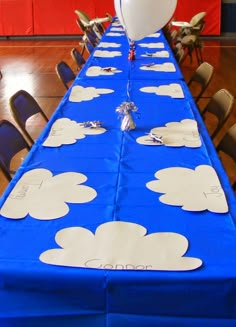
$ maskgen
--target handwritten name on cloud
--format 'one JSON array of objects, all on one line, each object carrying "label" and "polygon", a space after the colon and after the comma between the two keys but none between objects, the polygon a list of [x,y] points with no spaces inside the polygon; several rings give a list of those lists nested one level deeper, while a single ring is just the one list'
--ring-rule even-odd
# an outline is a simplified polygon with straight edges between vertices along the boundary
[{"label": "handwritten name on cloud", "polygon": [[73,86],[69,98],[70,101],[72,102],[76,102],[89,101],[94,99],[95,98],[99,97],[104,94],[109,94],[114,92],[115,91],[111,89],[107,89],[91,87]]},{"label": "handwritten name on cloud", "polygon": [[101,269],[142,270],[156,270],[179,271],[192,270],[202,266],[202,262],[199,258],[183,257],[188,248],[188,241],[182,234],[160,232],[147,235],[147,231],[143,226],[132,223],[116,221],[100,224],[94,235],[90,230],[80,227],[74,227],[63,229],[57,233],[55,239],[60,248],[47,250],[40,255],[40,260],[45,263],[55,265],[74,267],[81,267]]},{"label": "handwritten name on cloud", "polygon": [[141,93],[142,92],[149,93],[153,93],[157,95],[164,96],[169,96],[173,98],[184,98],[184,94],[181,85],[177,83],[170,83],[172,84],[156,86],[152,86],[140,88]]},{"label": "handwritten name on cloud", "polygon": [[173,167],[160,170],[155,173],[156,180],[151,181],[146,184],[147,188],[154,192],[165,193],[158,198],[163,203],[176,206],[181,206],[183,210],[192,211],[202,211],[206,210],[217,213],[224,213],[228,212],[228,207],[226,199],[217,175],[213,167],[206,165],[201,165],[193,169],[181,167]]},{"label": "handwritten name on cloud", "polygon": [[78,123],[75,121],[71,120],[67,118],[60,118],[62,119],[57,119],[52,126],[48,136],[47,139],[43,142],[43,146],[52,147],[58,147],[62,145],[71,144],[75,143],[78,139],[82,139],[86,137],[86,135],[96,135],[104,133],[106,129],[99,127],[101,128],[90,128],[84,127],[82,123]]},{"label": "handwritten name on cloud", "polygon": [[49,220],[59,218],[65,216],[69,211],[69,207],[67,203],[84,203],[92,201],[97,195],[96,191],[92,188],[81,184],[86,182],[87,178],[84,174],[69,172],[53,176],[51,171],[44,169],[35,169],[25,173],[20,179],[13,189],[3,205],[1,209],[0,214],[4,217],[12,219],[21,219],[25,217],[29,214],[32,217],[41,220]]}]

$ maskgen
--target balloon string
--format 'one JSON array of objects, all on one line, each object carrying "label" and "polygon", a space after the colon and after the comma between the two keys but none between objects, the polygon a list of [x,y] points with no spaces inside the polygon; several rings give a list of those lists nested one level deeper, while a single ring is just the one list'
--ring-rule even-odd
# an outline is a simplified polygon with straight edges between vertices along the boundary
[{"label": "balloon string", "polygon": [[131,102],[131,97],[130,93],[131,89],[131,76],[132,64],[132,60],[129,60],[128,66],[129,65],[128,69],[128,73],[127,88],[127,101],[130,102]]}]

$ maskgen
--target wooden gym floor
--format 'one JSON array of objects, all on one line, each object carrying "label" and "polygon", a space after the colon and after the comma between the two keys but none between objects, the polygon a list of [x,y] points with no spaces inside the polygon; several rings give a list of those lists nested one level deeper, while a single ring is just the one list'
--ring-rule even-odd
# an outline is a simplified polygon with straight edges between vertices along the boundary
[{"label": "wooden gym floor", "polygon": [[[14,123],[9,107],[9,100],[10,96],[20,89],[24,89],[33,95],[49,118],[60,102],[65,92],[65,88],[59,80],[55,72],[55,64],[62,60],[66,61],[76,73],[76,66],[72,60],[70,52],[73,47],[80,49],[79,39],[70,39],[66,40],[0,40],[0,70],[2,71],[3,77],[0,83],[0,119],[8,119]],[[213,65],[215,69],[213,80],[204,94],[199,103],[199,107],[203,108],[215,92],[222,88],[228,89],[236,97],[236,41],[224,40],[209,40],[203,40],[203,59]],[[193,55],[194,59],[191,65],[188,57],[181,66],[182,72],[187,82],[198,65]],[[223,156],[222,160],[230,179],[235,179],[236,173],[236,168],[234,163],[228,158]],[[236,122],[236,102],[232,114],[214,143],[217,144],[227,128]],[[8,184],[8,183],[0,171],[0,196]],[[30,127],[35,131],[43,129],[40,123],[36,120],[31,120]],[[19,164],[15,163],[16,167]]]}]

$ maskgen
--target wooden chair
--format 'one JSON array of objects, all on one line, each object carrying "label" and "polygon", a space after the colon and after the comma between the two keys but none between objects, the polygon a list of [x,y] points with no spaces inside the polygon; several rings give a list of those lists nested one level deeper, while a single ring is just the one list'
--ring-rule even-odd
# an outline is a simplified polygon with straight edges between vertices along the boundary
[{"label": "wooden chair", "polygon": [[70,84],[73,82],[76,77],[76,76],[73,71],[67,63],[63,61],[61,61],[56,65],[55,69],[59,79],[60,79],[66,89],[69,89]]},{"label": "wooden chair", "polygon": [[191,89],[194,85],[198,85],[198,86],[200,89],[195,97],[195,102],[197,103],[202,95],[205,91],[207,88],[209,84],[212,79],[214,71],[214,67],[208,63],[206,62],[202,62],[204,63],[200,64],[193,74],[188,83],[188,85]]},{"label": "wooden chair", "polygon": [[[225,134],[216,148],[217,152],[220,154],[221,151],[225,153],[227,155],[232,158],[236,165],[236,124],[232,125]],[[234,177],[235,181],[232,182],[232,186],[235,191],[236,189],[236,177],[235,179]]]},{"label": "wooden chair", "polygon": [[0,167],[4,175],[7,179],[7,180],[11,182],[12,176],[15,172],[10,169],[10,166],[13,158],[16,154],[25,149],[28,151],[30,150],[30,147],[18,129],[10,122],[6,120],[1,120],[0,123]]},{"label": "wooden chair", "polygon": [[27,91],[23,90],[20,90],[14,94],[9,100],[10,104],[10,108],[14,118],[16,122],[21,130],[23,134],[30,142],[33,145],[34,141],[33,137],[29,132],[27,128],[27,123],[28,119],[37,114],[39,114],[46,124],[48,122],[48,118],[47,117],[37,102]]},{"label": "wooden chair", "polygon": [[213,114],[217,119],[217,124],[214,128],[213,132],[211,132],[211,138],[214,139],[228,118],[233,109],[234,99],[233,95],[228,91],[225,89],[221,89],[215,93],[212,97],[211,99],[201,113],[205,121],[208,113]]}]

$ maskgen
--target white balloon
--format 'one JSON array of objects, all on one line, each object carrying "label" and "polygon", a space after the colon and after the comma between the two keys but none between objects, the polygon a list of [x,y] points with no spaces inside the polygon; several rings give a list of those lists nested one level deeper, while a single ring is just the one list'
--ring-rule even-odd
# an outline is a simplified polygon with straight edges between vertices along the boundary
[{"label": "white balloon", "polygon": [[176,8],[177,0],[114,0],[114,3],[117,16],[126,31],[128,37],[132,40],[139,40],[155,32],[160,29],[169,21],[173,14]]}]

